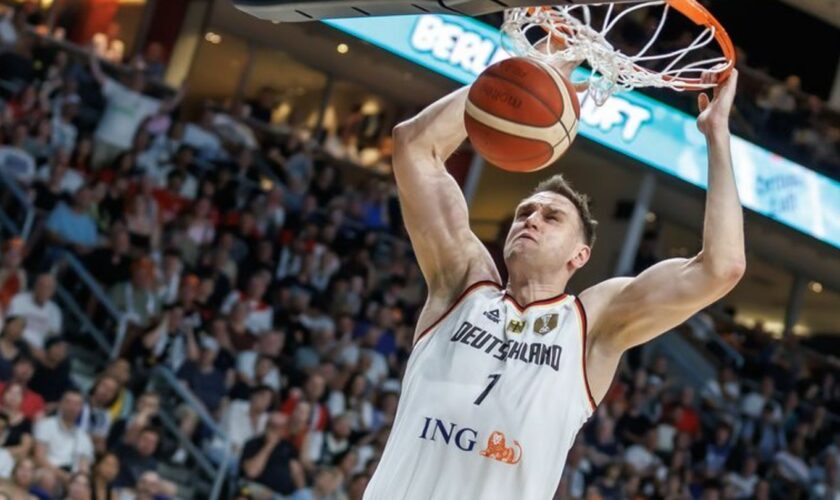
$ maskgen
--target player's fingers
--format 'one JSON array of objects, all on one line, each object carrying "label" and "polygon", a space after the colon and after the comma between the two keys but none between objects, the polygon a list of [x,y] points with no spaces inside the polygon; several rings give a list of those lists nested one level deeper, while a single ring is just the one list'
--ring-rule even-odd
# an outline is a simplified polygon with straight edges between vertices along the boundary
[{"label": "player's fingers", "polygon": [[590,86],[590,82],[587,80],[585,81],[573,83],[574,90],[578,93],[582,93],[588,91]]},{"label": "player's fingers", "polygon": [[737,69],[733,69],[726,79],[719,86],[727,99],[733,99],[737,88],[738,78],[739,75]]},{"label": "player's fingers", "polygon": [[701,113],[708,107],[710,101],[708,95],[704,92],[699,94],[698,99],[698,106]]}]

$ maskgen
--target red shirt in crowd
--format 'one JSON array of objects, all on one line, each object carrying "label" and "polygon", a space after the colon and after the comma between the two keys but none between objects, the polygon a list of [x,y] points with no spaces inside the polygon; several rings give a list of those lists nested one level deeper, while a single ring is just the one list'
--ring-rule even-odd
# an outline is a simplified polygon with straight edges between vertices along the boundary
[{"label": "red shirt in crowd", "polygon": [[[45,403],[42,396],[28,388],[25,388],[21,405],[21,411],[25,417],[33,421],[45,411]],[[0,394],[4,393],[7,382],[0,382]]]},{"label": "red shirt in crowd", "polygon": [[[318,403],[312,406],[312,412],[310,416],[310,429],[316,431],[322,431],[326,430],[329,419],[329,413],[325,405],[321,403]],[[300,399],[298,398],[290,397],[281,405],[280,409],[281,413],[291,416]]]}]

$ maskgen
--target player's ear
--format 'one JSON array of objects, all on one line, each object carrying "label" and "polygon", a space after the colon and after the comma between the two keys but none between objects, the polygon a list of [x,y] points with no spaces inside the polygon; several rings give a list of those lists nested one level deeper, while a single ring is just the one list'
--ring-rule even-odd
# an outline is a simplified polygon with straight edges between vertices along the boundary
[{"label": "player's ear", "polygon": [[571,261],[574,270],[578,270],[585,266],[588,262],[591,256],[591,248],[587,245],[580,245],[577,249],[577,253],[573,257]]}]

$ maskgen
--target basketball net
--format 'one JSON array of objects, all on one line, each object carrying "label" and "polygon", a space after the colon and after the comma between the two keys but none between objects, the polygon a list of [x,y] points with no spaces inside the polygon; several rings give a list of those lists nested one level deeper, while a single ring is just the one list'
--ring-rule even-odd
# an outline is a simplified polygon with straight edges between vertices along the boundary
[{"label": "basketball net", "polygon": [[[651,0],[622,9],[611,3],[590,5],[563,5],[509,9],[505,11],[505,19],[502,29],[509,36],[508,50],[517,55],[539,59],[548,63],[577,62],[587,61],[592,70],[589,80],[589,94],[600,107],[615,93],[642,87],[670,88],[677,91],[706,89],[715,87],[717,83],[707,83],[702,80],[703,73],[712,73],[714,82],[721,81],[728,75],[734,65],[734,47],[722,26],[696,0]],[[654,34],[646,44],[634,54],[625,54],[609,40],[609,36],[624,17],[638,10],[662,7],[663,11]],[[672,10],[676,10],[703,28],[687,47],[661,54],[647,55],[657,41]],[[707,48],[717,40],[722,56],[711,57],[680,65],[688,54]],[[599,27],[595,27],[591,9],[606,9]],[[657,71],[646,66],[653,64],[661,66]]]}]

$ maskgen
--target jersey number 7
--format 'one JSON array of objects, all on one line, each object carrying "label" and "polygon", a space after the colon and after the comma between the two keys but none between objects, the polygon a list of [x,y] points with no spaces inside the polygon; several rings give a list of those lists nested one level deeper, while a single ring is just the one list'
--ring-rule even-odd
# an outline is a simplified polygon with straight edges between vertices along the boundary
[{"label": "jersey number 7", "polygon": [[480,405],[485,398],[489,393],[500,378],[501,374],[493,374],[489,375],[490,380],[491,379],[489,384],[473,403],[476,405]]}]

